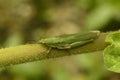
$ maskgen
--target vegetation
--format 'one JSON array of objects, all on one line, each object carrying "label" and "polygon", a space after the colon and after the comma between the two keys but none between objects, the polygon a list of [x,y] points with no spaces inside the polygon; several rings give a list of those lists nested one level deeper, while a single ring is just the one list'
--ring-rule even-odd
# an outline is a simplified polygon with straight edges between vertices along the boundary
[{"label": "vegetation", "polygon": [[[119,57],[120,49],[120,30],[119,32],[120,26],[120,14],[119,16],[120,8],[120,0],[0,0],[0,48],[1,46],[0,53],[0,80],[119,80],[120,78],[120,63],[119,65],[120,59],[120,55]],[[71,41],[72,39],[67,38],[67,36],[62,36],[58,38],[63,40],[62,44],[58,41],[55,36],[67,34],[71,35],[72,34],[76,34],[80,32],[85,32],[96,31],[96,30],[101,32],[98,36],[94,38],[89,38],[90,42],[88,44],[87,42],[89,40],[85,39],[86,44],[77,44],[75,43],[82,39],[78,39],[75,37],[77,41]],[[55,39],[48,44],[47,42],[44,43],[44,38],[48,39],[46,40]],[[70,49],[66,49],[66,43],[69,42],[70,40]],[[77,47],[71,48],[74,43],[78,46]],[[40,43],[41,38],[43,41]],[[87,35],[82,35],[85,36]],[[61,48],[62,45],[62,50]]]}]

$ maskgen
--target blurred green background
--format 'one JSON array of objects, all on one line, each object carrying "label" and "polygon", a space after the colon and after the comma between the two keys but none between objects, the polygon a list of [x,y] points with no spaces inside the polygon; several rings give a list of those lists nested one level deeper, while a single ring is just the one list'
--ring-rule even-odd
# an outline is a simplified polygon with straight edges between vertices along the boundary
[{"label": "blurred green background", "polygon": [[[42,38],[55,36],[57,35],[74,33],[82,31],[99,30],[103,32],[112,31],[120,29],[120,0],[0,0],[0,47],[8,47],[20,45],[22,44],[35,43]],[[103,51],[98,51],[100,52],[97,52],[86,54],[70,56],[54,59],[45,60],[28,63],[13,66],[2,68],[0,70],[0,80],[120,80],[120,74],[111,72],[105,69],[103,61],[102,52]]]}]

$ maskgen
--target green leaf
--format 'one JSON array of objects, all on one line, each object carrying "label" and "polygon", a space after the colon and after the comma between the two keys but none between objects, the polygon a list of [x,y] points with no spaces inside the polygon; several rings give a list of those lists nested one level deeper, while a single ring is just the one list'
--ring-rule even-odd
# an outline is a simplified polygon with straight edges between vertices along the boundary
[{"label": "green leaf", "polygon": [[104,54],[104,60],[105,66],[106,66],[108,70],[120,73],[120,31],[116,32],[111,33],[107,36],[105,41],[111,44],[106,48],[105,47]]}]

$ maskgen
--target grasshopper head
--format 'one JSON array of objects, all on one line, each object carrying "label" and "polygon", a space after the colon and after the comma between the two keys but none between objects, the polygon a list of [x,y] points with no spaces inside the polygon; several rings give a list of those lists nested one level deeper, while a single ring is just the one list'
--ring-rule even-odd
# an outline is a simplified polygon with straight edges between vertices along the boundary
[{"label": "grasshopper head", "polygon": [[52,38],[42,39],[38,42],[40,43],[47,44],[53,44],[58,43],[58,41],[59,39],[55,37]]}]

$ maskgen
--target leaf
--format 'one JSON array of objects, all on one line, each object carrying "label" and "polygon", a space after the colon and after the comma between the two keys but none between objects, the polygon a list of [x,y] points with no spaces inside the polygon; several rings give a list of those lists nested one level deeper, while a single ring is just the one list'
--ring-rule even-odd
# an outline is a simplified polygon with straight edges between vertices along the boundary
[{"label": "leaf", "polygon": [[120,31],[116,32],[111,33],[107,36],[105,41],[109,43],[111,44],[106,48],[105,47],[104,54],[104,61],[105,65],[108,70],[120,73]]}]

